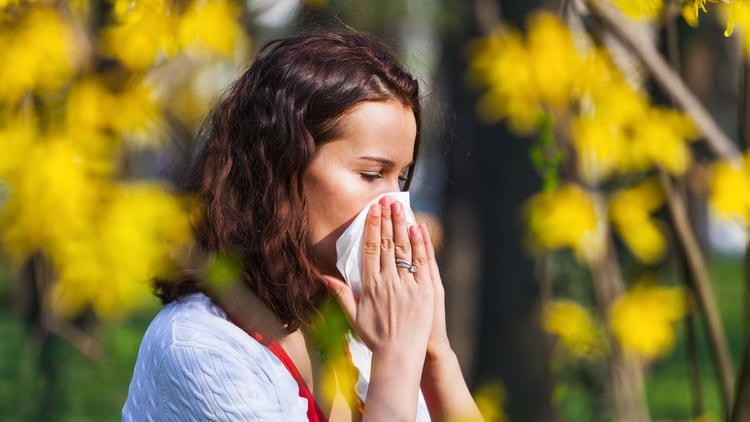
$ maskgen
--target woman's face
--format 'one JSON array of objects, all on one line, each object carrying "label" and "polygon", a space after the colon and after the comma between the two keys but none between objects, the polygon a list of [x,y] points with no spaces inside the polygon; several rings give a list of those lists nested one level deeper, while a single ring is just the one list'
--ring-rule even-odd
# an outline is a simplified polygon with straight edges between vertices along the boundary
[{"label": "woman's face", "polygon": [[336,259],[335,242],[354,218],[369,202],[382,193],[400,191],[400,180],[412,163],[416,134],[416,121],[412,110],[395,101],[381,102],[364,102],[357,105],[340,120],[341,136],[317,147],[316,154],[303,176],[304,194],[307,202],[308,232],[308,243],[313,261],[321,273],[340,277],[335,265]]}]

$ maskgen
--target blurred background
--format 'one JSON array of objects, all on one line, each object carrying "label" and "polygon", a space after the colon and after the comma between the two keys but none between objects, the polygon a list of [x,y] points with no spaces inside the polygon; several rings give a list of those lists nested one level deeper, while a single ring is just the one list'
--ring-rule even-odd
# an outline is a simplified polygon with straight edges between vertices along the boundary
[{"label": "blurred background", "polygon": [[179,269],[190,241],[190,202],[173,189],[190,156],[198,127],[218,96],[252,61],[254,53],[265,41],[302,27],[339,21],[387,40],[421,82],[425,112],[423,147],[412,192],[412,204],[439,234],[439,252],[446,291],[449,333],[468,382],[488,421],[720,421],[743,404],[746,228],[750,207],[750,170],[745,165],[746,44],[742,28],[750,23],[744,1],[667,0],[601,1],[467,0],[0,0],[0,273],[0,420],[119,421],[142,334],[160,306],[147,281]]}]

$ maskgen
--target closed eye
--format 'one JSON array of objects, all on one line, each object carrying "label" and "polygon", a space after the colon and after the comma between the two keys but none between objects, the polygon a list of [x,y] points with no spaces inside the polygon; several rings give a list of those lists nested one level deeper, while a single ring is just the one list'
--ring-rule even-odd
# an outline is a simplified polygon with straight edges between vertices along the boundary
[{"label": "closed eye", "polygon": [[383,177],[382,173],[378,172],[362,172],[361,171],[360,176],[365,179],[368,180],[382,179]]}]

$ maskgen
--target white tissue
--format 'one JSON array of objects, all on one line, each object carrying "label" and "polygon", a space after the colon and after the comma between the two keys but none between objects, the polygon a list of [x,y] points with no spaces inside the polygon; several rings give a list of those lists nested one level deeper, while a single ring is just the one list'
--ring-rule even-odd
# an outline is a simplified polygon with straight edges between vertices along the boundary
[{"label": "white tissue", "polygon": [[410,206],[410,201],[409,192],[392,192],[381,195],[374,199],[364,207],[338,239],[336,243],[337,261],[337,268],[354,292],[355,297],[359,297],[361,289],[362,253],[363,235],[365,222],[370,206],[378,201],[385,196],[401,203],[406,217],[407,226],[415,224],[415,219]]}]

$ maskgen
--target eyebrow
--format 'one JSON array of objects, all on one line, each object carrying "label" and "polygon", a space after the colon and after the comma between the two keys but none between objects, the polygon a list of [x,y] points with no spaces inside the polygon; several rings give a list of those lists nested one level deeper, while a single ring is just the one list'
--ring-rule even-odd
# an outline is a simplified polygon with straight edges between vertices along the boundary
[{"label": "eyebrow", "polygon": [[[360,156],[359,159],[363,160],[374,161],[382,164],[389,167],[394,167],[396,166],[395,162],[389,159],[384,157],[374,156]],[[414,160],[413,160],[405,166],[404,165],[404,170],[414,165]]]}]

